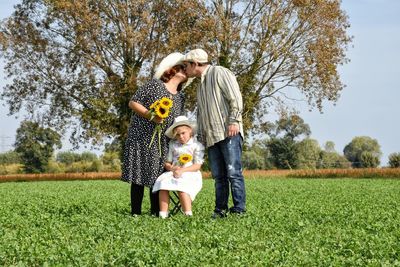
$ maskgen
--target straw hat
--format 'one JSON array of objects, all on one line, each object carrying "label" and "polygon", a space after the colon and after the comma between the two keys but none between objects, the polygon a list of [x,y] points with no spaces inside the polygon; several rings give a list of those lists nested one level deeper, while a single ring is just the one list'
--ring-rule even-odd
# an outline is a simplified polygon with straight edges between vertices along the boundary
[{"label": "straw hat", "polygon": [[189,127],[192,128],[193,133],[194,135],[197,129],[197,126],[195,122],[191,121],[185,116],[179,116],[174,119],[174,123],[166,130],[165,135],[170,138],[173,139],[175,138],[174,133],[174,129],[177,127],[184,125]]},{"label": "straw hat", "polygon": [[177,65],[179,65],[183,64],[183,61],[184,55],[178,52],[174,52],[165,57],[160,63],[157,67],[155,72],[154,77],[156,79],[160,79],[161,77],[164,73],[166,71]]}]

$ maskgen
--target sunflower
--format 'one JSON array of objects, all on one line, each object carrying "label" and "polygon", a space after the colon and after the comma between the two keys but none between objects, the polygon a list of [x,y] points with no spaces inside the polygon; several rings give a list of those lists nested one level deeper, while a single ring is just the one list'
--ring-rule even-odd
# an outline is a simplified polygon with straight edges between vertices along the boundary
[{"label": "sunflower", "polygon": [[166,109],[168,109],[172,107],[173,102],[170,98],[164,97],[160,100],[159,101],[159,105]]},{"label": "sunflower", "polygon": [[155,101],[152,105],[151,103],[150,110],[152,109],[156,109],[154,108],[159,105],[159,100]]},{"label": "sunflower", "polygon": [[179,163],[182,165],[183,165],[191,161],[192,161],[192,155],[188,154],[181,154],[178,159]]},{"label": "sunflower", "polygon": [[[159,118],[163,119],[167,118],[170,112],[170,109],[172,106],[173,101],[167,97],[163,97],[150,105],[149,110],[150,116],[149,120],[152,121],[155,116],[159,117]],[[162,152],[161,149],[161,140],[162,130],[165,125],[165,121],[164,121],[160,124],[156,123],[151,140],[149,146],[150,147],[151,147],[157,135],[158,139],[158,146],[160,157]]]},{"label": "sunflower", "polygon": [[157,116],[163,119],[168,117],[169,113],[169,109],[162,107],[164,106],[159,105],[155,107],[155,112]]}]

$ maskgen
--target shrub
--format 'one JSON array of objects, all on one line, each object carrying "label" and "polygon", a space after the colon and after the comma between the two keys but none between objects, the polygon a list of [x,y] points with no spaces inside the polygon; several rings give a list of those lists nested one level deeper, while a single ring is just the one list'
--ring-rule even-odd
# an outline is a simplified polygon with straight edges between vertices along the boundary
[{"label": "shrub", "polygon": [[360,156],[360,164],[362,168],[376,168],[380,163],[379,157],[370,152],[366,151],[363,151]]},{"label": "shrub", "polygon": [[50,160],[46,168],[46,172],[49,173],[64,173],[65,171],[65,165],[63,163],[57,162],[53,160]]},{"label": "shrub", "polygon": [[393,153],[389,155],[389,166],[392,168],[399,168],[400,166],[400,153]]},{"label": "shrub", "polygon": [[93,161],[92,162],[89,169],[85,171],[92,172],[98,172],[102,171],[103,164],[102,163],[99,159],[97,159]]},{"label": "shrub", "polygon": [[91,162],[86,162],[78,161],[80,162],[75,162],[70,165],[66,166],[65,171],[65,172],[69,173],[73,173],[84,172],[89,169],[90,169]]},{"label": "shrub", "polygon": [[0,175],[15,174],[20,174],[24,172],[23,169],[23,165],[21,164],[11,164],[3,165],[5,164],[0,164]]},{"label": "shrub", "polygon": [[68,151],[66,152],[59,152],[57,155],[57,161],[64,164],[69,165],[75,162],[77,162],[81,160],[81,156],[80,154]]},{"label": "shrub", "polygon": [[119,159],[118,160],[114,160],[112,163],[107,165],[103,164],[101,168],[101,171],[104,172],[121,172],[121,163]]},{"label": "shrub", "polygon": [[98,159],[97,155],[95,153],[89,152],[83,152],[81,155],[81,156],[80,160],[83,161],[93,161]]},{"label": "shrub", "polygon": [[75,162],[72,164],[65,167],[65,172],[69,173],[88,172],[98,172],[102,170],[103,165],[101,161],[97,159],[98,160],[90,161],[83,161]]},{"label": "shrub", "polygon": [[19,164],[21,163],[21,159],[20,154],[14,151],[7,151],[9,152],[1,153],[0,154],[0,164]]},{"label": "shrub", "polygon": [[336,152],[330,152],[322,151],[320,155],[320,160],[317,165],[318,170],[319,169],[342,169],[349,168],[351,167],[351,163],[347,160],[347,158],[341,155]]},{"label": "shrub", "polygon": [[261,169],[265,169],[264,159],[263,159],[262,155],[257,154],[255,151],[244,151],[242,156],[243,168],[245,169],[254,170]]},{"label": "shrub", "polygon": [[288,173],[286,177],[293,178],[400,178],[400,169],[386,168],[356,168],[352,169],[331,169],[309,170],[296,170]]},{"label": "shrub", "polygon": [[103,164],[106,165],[112,165],[119,164],[119,166],[121,162],[119,157],[119,153],[117,152],[106,152],[102,155],[101,159]]}]

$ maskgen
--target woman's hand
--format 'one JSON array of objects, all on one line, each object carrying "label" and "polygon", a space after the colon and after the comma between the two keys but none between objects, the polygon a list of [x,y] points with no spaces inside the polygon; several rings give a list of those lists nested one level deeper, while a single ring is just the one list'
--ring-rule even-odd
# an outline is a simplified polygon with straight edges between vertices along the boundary
[{"label": "woman's hand", "polygon": [[159,117],[156,115],[157,116],[153,117],[152,121],[158,124],[162,124],[163,123],[163,119]]},{"label": "woman's hand", "polygon": [[144,116],[146,118],[149,120],[154,122],[158,124],[162,124],[163,123],[163,119],[156,115],[152,117],[152,115],[150,111],[147,111]]}]

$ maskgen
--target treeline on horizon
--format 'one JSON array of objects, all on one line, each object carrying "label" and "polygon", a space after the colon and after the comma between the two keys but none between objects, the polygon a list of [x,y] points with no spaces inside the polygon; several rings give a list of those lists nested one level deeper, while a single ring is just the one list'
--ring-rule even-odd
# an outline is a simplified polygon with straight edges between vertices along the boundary
[{"label": "treeline on horizon", "polygon": [[[311,131],[309,126],[300,116],[293,115],[283,116],[273,123],[265,124],[263,129],[257,129],[263,133],[255,131],[250,132],[251,142],[245,142],[242,158],[243,169],[248,170],[301,170],[367,168],[376,168],[380,166],[382,153],[380,146],[377,140],[367,136],[356,136],[344,147],[342,155],[335,150],[335,144],[331,141],[326,142],[322,149],[317,140],[311,138]],[[0,175],[20,173],[60,173],[93,172],[119,172],[121,168],[123,144],[117,139],[110,143],[106,144],[102,155],[98,156],[91,152],[78,153],[70,151],[56,153],[55,148],[61,149],[61,136],[51,129],[42,127],[37,122],[23,121],[17,131],[14,150],[0,154]],[[400,153],[391,153],[389,157],[388,168],[400,168]],[[208,160],[206,159],[202,167],[202,171],[209,171]]]}]

